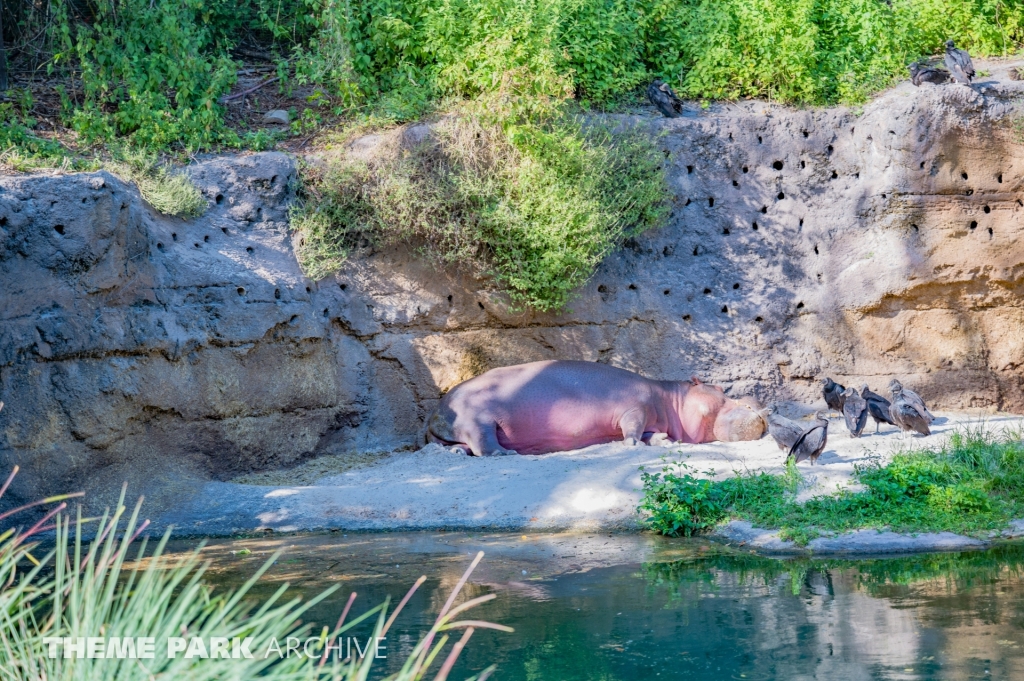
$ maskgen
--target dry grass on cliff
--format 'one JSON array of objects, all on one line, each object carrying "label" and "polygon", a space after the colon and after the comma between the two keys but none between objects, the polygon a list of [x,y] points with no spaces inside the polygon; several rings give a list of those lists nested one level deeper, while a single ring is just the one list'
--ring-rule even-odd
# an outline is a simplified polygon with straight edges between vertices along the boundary
[{"label": "dry grass on cliff", "polygon": [[317,280],[338,269],[355,246],[369,242],[381,247],[409,244],[440,265],[491,277],[515,304],[545,311],[564,307],[576,289],[588,279],[602,259],[628,237],[660,224],[665,215],[668,192],[660,154],[647,133],[635,128],[614,131],[563,117],[543,124],[488,120],[472,115],[452,115],[427,128],[400,129],[387,134],[369,158],[334,158],[303,169],[303,200],[293,215],[292,227],[300,233],[299,258],[307,274]]}]

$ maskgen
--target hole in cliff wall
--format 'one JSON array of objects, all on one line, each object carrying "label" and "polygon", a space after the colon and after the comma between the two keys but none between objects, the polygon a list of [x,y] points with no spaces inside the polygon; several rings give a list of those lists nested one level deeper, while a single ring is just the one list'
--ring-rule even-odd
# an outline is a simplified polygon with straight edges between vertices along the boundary
[{"label": "hole in cliff wall", "polygon": [[671,257],[674,253],[674,246],[669,245],[664,247],[662,252],[664,257]]},{"label": "hole in cliff wall", "polygon": [[663,291],[663,295],[667,296],[671,294],[671,290],[670,289],[666,289]]},{"label": "hole in cliff wall", "polygon": [[924,169],[925,165],[925,162],[923,161],[921,161],[919,165],[920,170],[921,169]]},{"label": "hole in cliff wall", "polygon": [[739,185],[738,181],[734,180],[732,180],[732,186],[736,187],[740,186]]},{"label": "hole in cliff wall", "polygon": [[694,257],[699,255],[699,246],[695,246],[692,253]]},{"label": "hole in cliff wall", "polygon": [[749,170],[747,166],[743,166],[742,168],[742,172],[746,174],[748,171]]},{"label": "hole in cliff wall", "polygon": [[692,174],[694,169],[694,166],[690,165],[687,165],[686,168],[687,168],[687,172],[688,174]]},{"label": "hole in cliff wall", "polygon": [[757,137],[759,145],[760,144],[763,143],[763,140],[761,136],[760,135]]},{"label": "hole in cliff wall", "polygon": [[224,227],[222,227],[222,230],[223,234],[228,235],[229,235],[229,231],[228,228]]},{"label": "hole in cliff wall", "polygon": [[772,166],[775,170],[780,171],[782,170],[784,166],[783,161],[779,160],[775,160],[777,161],[773,162]]},{"label": "hole in cliff wall", "polygon": [[912,229],[916,232],[919,232],[919,228],[918,225],[914,224],[911,224]]},{"label": "hole in cliff wall", "polygon": [[171,237],[172,235],[172,241],[177,241],[177,234],[172,232]]},{"label": "hole in cliff wall", "polygon": [[215,198],[215,202],[218,206],[219,205],[223,202],[224,197],[223,194],[218,193]]},{"label": "hole in cliff wall", "polygon": [[704,294],[707,295],[711,293],[711,289],[709,288],[704,288],[703,291]]},{"label": "hole in cliff wall", "polygon": [[855,172],[854,175],[855,179],[859,179],[859,171],[857,172]]},{"label": "hole in cliff wall", "polygon": [[162,242],[158,242],[156,245],[156,246],[159,251],[163,251],[164,250],[164,246]]},{"label": "hole in cliff wall", "polygon": [[65,233],[65,229],[64,225],[60,224],[54,225],[54,229],[58,234],[63,236]]},{"label": "hole in cliff wall", "polygon": [[821,281],[822,283],[823,277],[822,273],[818,272],[816,276],[817,280],[820,284]]},{"label": "hole in cliff wall", "polygon": [[629,290],[637,290],[637,289],[636,285],[631,283],[628,287]]},{"label": "hole in cliff wall", "polygon": [[691,199],[687,198],[684,204],[684,206],[689,206],[691,203]]},{"label": "hole in cliff wall", "polygon": [[724,235],[728,235],[730,234],[730,230],[727,228],[723,228],[722,234]]},{"label": "hole in cliff wall", "polygon": [[201,246],[198,242],[194,243],[194,247],[197,249],[200,249],[201,247]]},{"label": "hole in cliff wall", "polygon": [[785,199],[785,195],[784,192],[779,192],[779,193],[777,196],[777,200],[783,200]]},{"label": "hole in cliff wall", "polygon": [[1017,199],[1017,201],[1016,202],[1019,207],[1024,207],[1024,201],[1020,200],[1022,199]]},{"label": "hole in cliff wall", "polygon": [[728,307],[724,305],[723,306],[720,311],[724,314],[728,314]]},{"label": "hole in cliff wall", "polygon": [[804,223],[804,219],[802,218],[800,218],[799,221],[799,226],[802,227]]},{"label": "hole in cliff wall", "polygon": [[326,307],[323,311],[323,317],[328,318],[329,316],[329,309],[327,308]]},{"label": "hole in cliff wall", "polygon": [[755,322],[761,323],[762,321],[763,323],[763,319],[761,316],[757,316],[756,318],[755,316]]},{"label": "hole in cliff wall", "polygon": [[[607,287],[603,284],[598,286],[597,291],[600,293],[607,293]],[[449,303],[451,299],[451,296],[449,296]]]},{"label": "hole in cliff wall", "polygon": [[968,174],[965,172],[961,172],[961,176],[963,180],[967,180],[968,178]]},{"label": "hole in cliff wall", "polygon": [[887,197],[887,195],[883,193],[882,195],[881,193],[881,197],[884,201]]},{"label": "hole in cliff wall", "polygon": [[254,248],[252,247],[247,247],[246,250],[247,253],[250,254],[250,255],[254,253]]},{"label": "hole in cliff wall", "polygon": [[805,161],[801,160],[800,163],[800,167],[801,169],[805,169],[806,165]]},{"label": "hole in cliff wall", "polygon": [[1003,181],[1003,177],[1002,173],[1001,173],[997,175],[997,181],[998,183],[1002,183]]},{"label": "hole in cliff wall", "polygon": [[713,207],[714,205],[714,199],[713,197],[709,197],[708,201],[709,207]]},{"label": "hole in cliff wall", "polygon": [[801,301],[800,303],[799,301],[796,307],[797,309],[801,309],[804,308],[804,303]]},{"label": "hole in cliff wall", "polygon": [[966,196],[972,196],[974,192],[973,189],[967,189],[965,193]]},{"label": "hole in cliff wall", "polygon": [[682,319],[685,321],[690,322],[692,319],[691,315],[687,314],[685,315],[683,315]]},{"label": "hole in cliff wall", "polygon": [[2,216],[1,218],[0,216],[0,226],[6,226],[8,222],[8,218],[6,216]]},{"label": "hole in cliff wall", "polygon": [[976,229],[978,225],[977,221],[971,221],[968,227],[972,230]]},{"label": "hole in cliff wall", "polygon": [[243,287],[239,287],[235,290],[239,296],[244,296],[245,294],[245,290]]},{"label": "hole in cliff wall", "polygon": [[209,241],[209,235],[204,235],[203,241],[205,242],[203,243],[208,243]]},{"label": "hole in cliff wall", "polygon": [[830,155],[833,153],[833,147],[832,145],[828,145],[827,148],[827,154]]},{"label": "hole in cliff wall", "polygon": [[810,137],[809,136],[809,132],[806,130],[802,130],[802,134],[804,138]]},{"label": "hole in cliff wall", "polygon": [[752,229],[756,232],[759,228],[758,224],[755,220],[753,223],[752,221]]},{"label": "hole in cliff wall", "polygon": [[986,205],[983,209],[983,212],[987,214],[991,212],[991,210],[990,206]]},{"label": "hole in cliff wall", "polygon": [[993,228],[989,227],[987,231],[988,231],[989,236],[992,237],[994,233]]},{"label": "hole in cliff wall", "polygon": [[762,214],[766,214],[767,212],[767,206],[762,206],[761,211]]},{"label": "hole in cliff wall", "polygon": [[833,179],[833,180],[838,178],[838,176],[837,172],[833,170],[831,175],[831,179]]},{"label": "hole in cliff wall", "polygon": [[738,283],[734,283],[732,288],[735,290],[739,289],[740,288],[740,284]]},{"label": "hole in cliff wall", "polygon": [[816,255],[820,254],[819,253],[818,245],[815,245],[813,250]]},{"label": "hole in cliff wall", "polygon": [[281,297],[281,293],[280,289],[275,289],[274,294],[274,298],[280,301]]},{"label": "hole in cliff wall", "polygon": [[485,308],[482,302],[478,301],[477,303],[478,307],[482,310],[486,309]]}]

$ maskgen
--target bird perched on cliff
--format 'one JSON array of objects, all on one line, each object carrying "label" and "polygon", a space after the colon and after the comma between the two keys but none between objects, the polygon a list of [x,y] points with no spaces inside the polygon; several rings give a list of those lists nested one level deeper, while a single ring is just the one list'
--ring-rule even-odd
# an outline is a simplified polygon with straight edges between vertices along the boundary
[{"label": "bird perched on cliff", "polygon": [[816,419],[810,427],[805,429],[799,438],[790,449],[789,456],[794,457],[796,464],[808,458],[813,466],[827,444],[827,431],[829,423],[821,411],[815,413]]},{"label": "bird perched on cliff", "polygon": [[775,441],[780,450],[788,452],[804,432],[805,428],[802,424],[777,414],[777,407],[773,405],[764,411],[765,419],[768,425],[768,433]]},{"label": "bird perched on cliff", "polygon": [[890,413],[890,401],[878,394],[870,390],[866,384],[861,386],[861,395],[867,402],[869,415],[873,418],[876,424],[876,434],[879,432],[880,424],[884,422],[890,425],[896,425],[892,419]]},{"label": "bird perched on cliff", "polygon": [[934,417],[927,408],[923,400],[915,391],[903,387],[901,383],[896,379],[892,379],[888,386],[889,392],[895,396],[896,391],[902,391],[904,398],[915,407],[929,425],[934,421]]},{"label": "bird perched on cliff", "polygon": [[924,82],[932,83],[938,85],[948,82],[950,75],[948,71],[922,66],[915,61],[908,66],[911,76],[911,80],[914,85],[919,87]]},{"label": "bird perched on cliff", "polygon": [[822,382],[823,386],[823,393],[826,403],[830,409],[843,414],[843,394],[845,387],[835,382],[830,378],[826,377]]},{"label": "bird perched on cliff", "polygon": [[947,40],[945,44],[945,57],[944,62],[954,80],[959,83],[970,84],[976,73],[971,59],[967,51],[956,48],[953,40]]},{"label": "bird perched on cliff", "polygon": [[897,426],[903,431],[915,431],[925,436],[930,435],[929,425],[925,418],[905,395],[903,389],[898,389],[893,392],[893,401],[890,409],[890,413]]},{"label": "bird perched on cliff", "polygon": [[647,88],[647,95],[652,104],[665,116],[670,118],[681,117],[684,103],[677,96],[668,84],[659,79],[655,79]]},{"label": "bird perched on cliff", "polygon": [[843,393],[844,402],[843,409],[843,413],[846,425],[852,436],[858,438],[860,437],[866,424],[869,413],[867,401],[853,388],[847,388]]}]

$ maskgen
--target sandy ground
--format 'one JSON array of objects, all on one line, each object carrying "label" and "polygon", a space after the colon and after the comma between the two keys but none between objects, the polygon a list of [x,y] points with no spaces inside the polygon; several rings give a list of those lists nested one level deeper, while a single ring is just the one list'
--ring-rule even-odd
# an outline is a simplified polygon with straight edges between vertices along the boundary
[{"label": "sandy ground", "polygon": [[[657,471],[668,461],[683,460],[696,472],[712,472],[719,478],[744,471],[782,472],[785,457],[769,437],[759,441],[669,447],[631,446],[615,443],[549,455],[477,458],[455,454],[435,445],[378,459],[366,466],[323,478],[311,485],[264,486],[222,482],[209,482],[183,507],[154,520],[157,529],[173,523],[177,534],[221,535],[264,530],[286,532],[334,528],[352,530],[470,529],[587,531],[637,528],[636,508],[640,498],[640,466]],[[903,447],[937,447],[958,428],[982,426],[995,430],[1021,427],[1021,416],[939,413],[931,437],[904,436],[890,428],[858,439],[851,438],[839,418],[831,421],[828,446],[816,466],[799,465],[805,480],[800,495],[805,498],[850,485],[855,466],[879,458],[884,460]]]}]

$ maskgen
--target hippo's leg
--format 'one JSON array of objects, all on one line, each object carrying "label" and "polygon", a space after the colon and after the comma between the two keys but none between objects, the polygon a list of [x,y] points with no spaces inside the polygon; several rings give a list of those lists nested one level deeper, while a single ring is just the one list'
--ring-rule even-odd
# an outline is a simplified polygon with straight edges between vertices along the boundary
[{"label": "hippo's leg", "polygon": [[472,455],[479,456],[491,456],[514,455],[519,454],[514,450],[506,449],[501,446],[497,438],[497,431],[496,424],[492,421],[478,422],[472,425],[465,434]]},{"label": "hippo's leg", "polygon": [[620,419],[620,426],[623,436],[623,442],[628,445],[632,446],[645,444],[642,439],[645,430],[646,420],[643,410],[639,408],[635,408],[627,411]]}]

